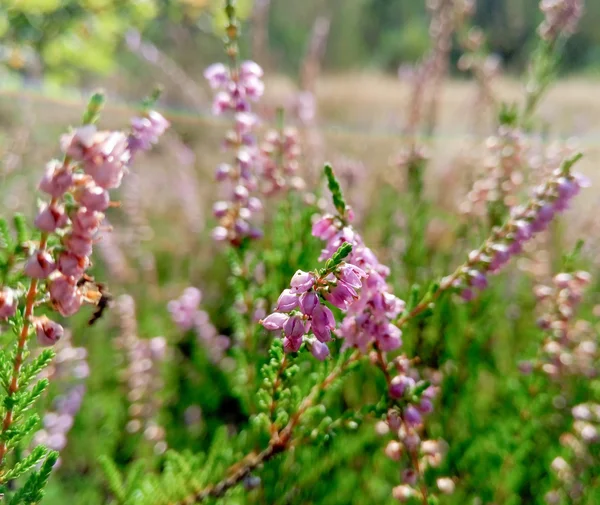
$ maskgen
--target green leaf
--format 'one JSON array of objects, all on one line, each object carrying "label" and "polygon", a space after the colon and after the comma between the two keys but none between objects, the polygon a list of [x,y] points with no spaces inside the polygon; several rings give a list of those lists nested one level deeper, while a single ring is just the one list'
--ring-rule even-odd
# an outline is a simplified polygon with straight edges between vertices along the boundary
[{"label": "green leaf", "polygon": [[9,481],[19,477],[33,469],[48,453],[48,449],[43,446],[36,446],[30,454],[22,460],[16,463],[15,466],[6,471],[2,478],[6,481]]},{"label": "green leaf", "polygon": [[329,189],[332,195],[333,202],[336,209],[338,213],[341,217],[345,216],[347,207],[340,185],[334,174],[332,166],[327,162],[324,167],[324,172],[327,179]]}]

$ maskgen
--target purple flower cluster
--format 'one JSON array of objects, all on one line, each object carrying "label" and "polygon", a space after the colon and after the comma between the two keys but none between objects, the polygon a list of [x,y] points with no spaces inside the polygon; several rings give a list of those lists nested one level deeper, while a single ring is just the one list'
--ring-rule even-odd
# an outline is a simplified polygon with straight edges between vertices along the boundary
[{"label": "purple flower cluster", "polygon": [[[67,444],[67,436],[74,423],[74,419],[81,406],[86,389],[83,381],[89,376],[89,369],[87,361],[87,352],[84,347],[73,347],[69,333],[57,346],[55,359],[44,371],[42,376],[51,380],[53,384],[65,389],[53,400],[53,408],[45,413],[42,420],[43,428],[34,435],[32,446],[43,445],[53,450],[62,451]],[[60,465],[60,460],[56,465]]]},{"label": "purple flower cluster", "polygon": [[325,300],[345,312],[359,297],[359,293],[366,275],[362,269],[354,265],[342,262],[333,270],[326,270],[321,274],[298,270],[292,278],[289,289],[283,290],[277,302],[276,311],[259,322],[269,331],[283,330],[283,343],[285,352],[298,352],[304,340],[308,345],[314,357],[323,361],[330,353],[327,343],[332,339],[332,333],[336,327],[336,322],[332,311],[324,304]]},{"label": "purple flower cluster", "polygon": [[[98,292],[90,293],[79,283],[90,263],[93,244],[97,240],[106,209],[110,206],[109,190],[119,187],[132,155],[131,143],[124,133],[116,131],[98,131],[95,125],[89,124],[61,137],[61,148],[65,155],[64,162],[54,160],[49,163],[39,186],[42,191],[51,197],[51,201],[40,210],[35,220],[35,226],[45,234],[58,233],[62,238],[62,245],[52,250],[46,250],[47,237],[43,239],[39,249],[30,256],[24,268],[25,274],[34,279],[47,279],[51,304],[62,316],[70,316],[77,312],[84,302],[94,303],[98,301]],[[130,139],[136,139],[136,150],[149,148],[169,124],[161,115],[151,111],[146,119],[135,118]],[[52,345],[62,334],[62,327],[46,318],[38,318],[35,322],[38,339],[42,345]],[[73,198],[74,204],[67,204],[66,194]]]},{"label": "purple flower cluster", "polygon": [[[314,223],[312,231],[314,236],[326,241],[326,245],[321,254],[321,260],[330,258],[340,245],[348,242],[354,247],[346,260],[348,264],[355,266],[365,273],[360,295],[346,308],[347,313],[336,334],[345,339],[345,346],[358,348],[365,352],[371,344],[376,343],[384,351],[393,351],[401,346],[401,330],[391,322],[405,309],[405,303],[391,292],[386,280],[390,272],[388,267],[380,263],[374,253],[364,245],[361,237],[350,224],[345,224],[340,218],[326,214]],[[351,211],[348,219],[352,219]]]},{"label": "purple flower cluster", "polygon": [[147,115],[143,117],[134,117],[131,122],[132,128],[132,132],[128,138],[128,148],[132,157],[139,151],[148,151],[158,140],[164,133],[170,124],[162,115],[155,111],[149,111]]},{"label": "purple flower cluster", "polygon": [[539,28],[540,37],[549,42],[554,42],[561,34],[570,35],[574,33],[583,14],[584,4],[584,0],[542,0],[540,3],[540,8],[543,13],[545,18]]},{"label": "purple flower cluster", "polygon": [[562,169],[557,169],[544,185],[535,188],[532,199],[528,205],[514,207],[511,211],[511,217],[507,223],[494,231],[491,237],[478,249],[471,252],[468,260],[455,275],[445,279],[442,286],[450,282],[455,287],[461,290],[462,297],[466,300],[471,300],[475,295],[475,289],[483,290],[487,287],[487,275],[496,273],[509,262],[512,257],[520,253],[523,249],[523,245],[536,234],[546,229],[554,217],[567,209],[573,197],[578,194],[581,188],[587,187],[588,183],[584,177],[578,174],[572,174]]},{"label": "purple flower cluster", "polygon": [[208,313],[200,309],[200,305],[202,297],[201,291],[193,287],[187,287],[179,298],[168,303],[168,309],[174,322],[184,331],[195,329],[199,342],[206,350],[211,360],[215,363],[221,362],[224,356],[224,352],[230,347],[230,339],[226,336],[220,335],[210,320]]},{"label": "purple flower cluster", "polygon": [[[392,364],[397,374],[390,380],[389,395],[398,404],[390,409],[385,420],[377,427],[377,431],[382,434],[392,433],[392,438],[388,443],[385,450],[386,456],[395,461],[400,461],[404,455],[407,468],[401,472],[402,483],[394,488],[393,493],[394,497],[403,503],[412,497],[421,497],[419,482],[427,468],[436,468],[440,466],[444,455],[446,443],[441,440],[421,440],[424,426],[424,417],[433,412],[433,401],[438,391],[438,386],[430,385],[423,390],[421,389],[428,384],[422,382],[419,372],[407,357],[402,355],[395,358]],[[454,489],[454,483],[451,479],[443,477],[438,480],[438,487],[442,493],[451,494]],[[420,394],[416,395],[418,389],[422,390]],[[440,380],[438,372],[436,382]]]},{"label": "purple flower cluster", "polygon": [[256,101],[263,94],[264,86],[261,80],[263,73],[259,65],[251,61],[245,61],[236,69],[229,69],[221,63],[214,64],[207,68],[204,75],[213,89],[218,90],[213,107],[213,114],[219,115],[229,112],[234,114],[234,127],[226,133],[224,146],[234,152],[234,164],[222,163],[216,168],[215,178],[228,187],[230,195],[227,200],[217,201],[213,207],[213,213],[220,223],[213,231],[212,237],[218,241],[228,241],[233,245],[239,245],[243,238],[260,238],[263,232],[251,225],[252,216],[261,211],[262,207],[260,200],[251,194],[259,189],[256,177],[260,162],[260,157],[253,131],[258,122],[257,117],[251,113],[250,101]]}]

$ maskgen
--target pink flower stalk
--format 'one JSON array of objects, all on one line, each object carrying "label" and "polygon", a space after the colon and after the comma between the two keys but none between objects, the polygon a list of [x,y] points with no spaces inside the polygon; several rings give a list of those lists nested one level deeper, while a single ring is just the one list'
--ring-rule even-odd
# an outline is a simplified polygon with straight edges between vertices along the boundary
[{"label": "pink flower stalk", "polygon": [[214,64],[207,68],[204,74],[213,90],[218,90],[213,106],[213,114],[218,115],[228,113],[232,115],[234,120],[233,128],[226,133],[224,146],[233,152],[233,163],[218,165],[215,176],[231,194],[226,200],[216,202],[213,211],[220,224],[212,232],[213,239],[217,241],[228,241],[233,245],[239,245],[244,238],[261,238],[262,232],[251,224],[252,217],[262,210],[262,203],[251,194],[258,189],[257,174],[259,172],[260,156],[253,133],[258,121],[257,117],[251,113],[250,101],[255,101],[262,96],[264,85],[260,79],[263,73],[259,65],[250,61],[245,61],[236,68],[234,63],[231,69],[220,63]]},{"label": "pink flower stalk", "polygon": [[267,196],[272,195],[287,189],[301,190],[305,185],[303,179],[297,175],[299,164],[298,159],[301,154],[297,129],[288,127],[281,131],[273,130],[268,131],[260,147],[260,152],[262,164],[261,177],[261,191]]},{"label": "pink flower stalk", "polygon": [[[52,197],[51,201],[41,209],[35,220],[35,224],[46,236],[42,241],[44,245],[29,258],[25,267],[25,274],[36,279],[46,279],[52,305],[62,316],[70,316],[76,313],[83,303],[96,301],[88,299],[79,281],[89,266],[94,243],[98,238],[105,211],[110,205],[109,190],[120,186],[122,178],[131,160],[132,150],[126,134],[116,131],[98,131],[95,125],[89,124],[76,129],[61,138],[61,148],[66,156],[63,162],[54,160],[49,163],[39,185],[40,189]],[[138,140],[133,149],[148,149],[164,131],[169,123],[157,112],[149,112],[146,118],[135,118],[130,138]],[[37,320],[38,339],[47,346],[59,332],[50,321]],[[46,250],[47,237],[51,233],[60,233],[63,250]],[[64,206],[63,199],[68,192],[76,205],[69,204],[68,216]]]},{"label": "pink flower stalk", "polygon": [[573,197],[577,195],[581,189],[589,185],[588,180],[578,174],[571,174],[569,170],[570,165],[565,169],[556,169],[545,184],[534,189],[533,197],[527,206],[520,206],[512,208],[510,220],[503,226],[495,230],[492,236],[478,249],[471,252],[468,260],[452,279],[448,278],[456,288],[461,289],[463,298],[468,301],[473,298],[475,294],[474,289],[486,289],[488,275],[496,273],[509,262],[511,258],[521,252],[524,244],[536,234],[546,229],[554,217],[567,209]]},{"label": "pink flower stalk", "polygon": [[574,33],[583,14],[584,8],[584,0],[542,0],[540,3],[540,8],[543,13],[545,18],[539,28],[540,37],[549,42],[553,42],[561,35],[570,35]]},{"label": "pink flower stalk", "polygon": [[[359,297],[358,293],[363,286],[363,279],[367,276],[362,269],[348,263],[342,262],[332,270],[326,270],[321,273],[297,271],[291,279],[290,288],[283,291],[277,302],[276,311],[259,322],[269,331],[282,330],[284,347],[285,352],[297,352],[305,340],[314,357],[323,361],[329,354],[329,347],[325,344],[332,339],[332,333],[336,327],[335,319],[331,310],[324,304],[324,300],[345,311]],[[308,337],[311,332],[314,337]]]},{"label": "pink flower stalk", "polygon": [[[379,263],[374,253],[364,245],[361,237],[350,224],[345,224],[340,218],[330,215],[325,215],[314,222],[312,234],[325,241],[326,245],[322,252],[320,259],[329,259],[341,244],[348,242],[354,247],[347,259],[348,264],[364,273],[365,278],[360,281],[362,287],[359,297],[353,287],[357,281],[352,270],[348,269],[346,278],[336,289],[332,289],[326,297],[330,302],[347,310],[347,314],[336,333],[345,340],[345,346],[358,348],[365,352],[371,344],[377,343],[383,351],[391,351],[401,347],[401,330],[391,322],[404,310],[405,303],[390,292],[386,279],[389,274],[389,268]],[[344,305],[340,299],[345,300]],[[351,212],[349,218],[353,217]]]}]

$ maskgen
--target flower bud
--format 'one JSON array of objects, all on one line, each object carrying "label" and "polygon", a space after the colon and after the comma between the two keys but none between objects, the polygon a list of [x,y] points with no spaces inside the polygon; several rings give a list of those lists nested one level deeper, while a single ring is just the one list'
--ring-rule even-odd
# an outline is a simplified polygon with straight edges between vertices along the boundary
[{"label": "flower bud", "polygon": [[9,318],[15,315],[17,307],[17,301],[15,296],[14,291],[9,288],[5,287],[5,288],[0,289],[0,320]]},{"label": "flower bud", "polygon": [[29,258],[24,268],[24,274],[32,278],[42,279],[46,278],[55,270],[56,266],[52,256],[46,251],[40,251],[38,250]]},{"label": "flower bud", "polygon": [[41,346],[46,347],[54,345],[64,334],[64,330],[61,325],[51,320],[45,316],[35,318],[33,325],[35,329],[38,342]]}]

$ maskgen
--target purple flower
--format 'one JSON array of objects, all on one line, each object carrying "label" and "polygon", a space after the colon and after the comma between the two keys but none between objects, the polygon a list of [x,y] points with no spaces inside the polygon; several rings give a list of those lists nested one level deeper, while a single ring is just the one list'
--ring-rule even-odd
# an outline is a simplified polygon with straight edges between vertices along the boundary
[{"label": "purple flower", "polygon": [[283,314],[279,312],[274,312],[261,321],[260,322],[266,330],[272,331],[282,329],[287,322],[289,318],[288,314]]},{"label": "purple flower", "polygon": [[288,318],[283,327],[284,332],[285,336],[293,340],[297,339],[301,339],[306,332],[305,324],[303,320],[300,316],[296,315]]},{"label": "purple flower", "polygon": [[315,308],[319,306],[319,298],[317,294],[313,291],[307,291],[300,296],[299,300],[300,310],[306,315],[311,316]]},{"label": "purple flower", "polygon": [[297,270],[292,278],[291,283],[291,293],[303,293],[311,289],[315,282],[315,275],[310,272],[305,272],[301,270]]},{"label": "purple flower", "polygon": [[310,346],[312,355],[320,361],[324,360],[330,355],[330,351],[327,345],[323,343],[318,340],[314,340]]},{"label": "purple flower", "polygon": [[288,353],[293,352],[297,352],[300,348],[302,344],[302,338],[295,338],[297,339],[291,338],[286,336],[285,338],[284,336],[283,343],[284,351]]},{"label": "purple flower", "polygon": [[411,426],[419,426],[422,422],[422,416],[420,412],[412,405],[408,405],[404,411],[404,418],[407,424]]},{"label": "purple flower", "polygon": [[298,306],[299,302],[299,298],[297,294],[292,293],[290,289],[285,289],[281,294],[278,299],[276,309],[278,311],[288,312],[294,309]]}]

